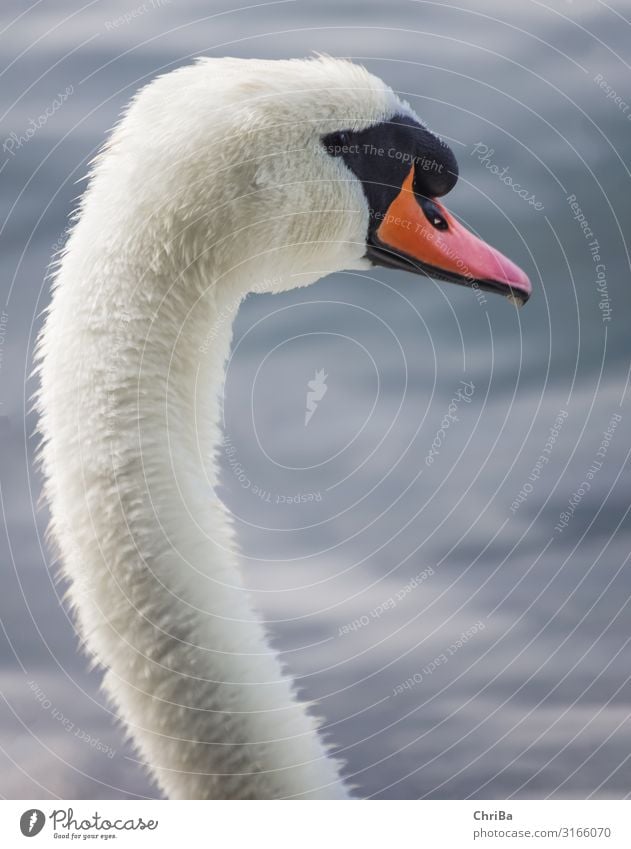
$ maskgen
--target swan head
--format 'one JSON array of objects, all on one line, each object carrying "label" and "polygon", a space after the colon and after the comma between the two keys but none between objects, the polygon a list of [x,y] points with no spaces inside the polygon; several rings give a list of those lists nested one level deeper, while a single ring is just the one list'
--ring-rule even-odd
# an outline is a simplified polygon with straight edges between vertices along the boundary
[{"label": "swan head", "polygon": [[446,209],[441,200],[458,182],[458,166],[452,150],[386,84],[362,67],[348,61],[323,57],[305,60],[204,59],[158,79],[143,91],[123,123],[141,123],[150,133],[127,132],[127,138],[144,138],[143,165],[135,171],[141,195],[159,168],[161,179],[152,181],[185,220],[189,253],[194,233],[197,253],[222,257],[222,275],[248,291],[281,291],[307,284],[332,271],[385,266],[499,293],[522,305],[529,298],[531,287],[527,275],[502,254],[469,231]]}]

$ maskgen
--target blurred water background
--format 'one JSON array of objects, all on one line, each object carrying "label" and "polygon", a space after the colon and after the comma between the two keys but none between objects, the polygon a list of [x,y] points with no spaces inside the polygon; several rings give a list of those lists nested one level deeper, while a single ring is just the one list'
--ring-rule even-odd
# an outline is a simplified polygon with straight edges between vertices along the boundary
[{"label": "blurred water background", "polygon": [[[0,794],[5,797],[151,797],[157,794],[98,689],[100,675],[81,656],[45,539],[46,512],[36,506],[41,482],[32,466],[34,417],[28,412],[32,347],[49,296],[46,266],[60,244],[88,163],[133,91],[158,74],[199,56],[301,57],[320,51],[361,61],[405,96],[423,119],[449,140],[460,162],[461,180],[447,203],[466,223],[521,265],[533,279],[534,297],[521,312],[496,295],[481,301],[471,291],[390,271],[338,274],[286,296],[250,296],[239,314],[226,388],[225,422],[232,449],[225,454],[222,496],[236,517],[248,581],[302,693],[318,701],[329,737],[361,795],[388,798],[625,797],[631,789],[630,735],[629,394],[630,68],[631,4],[617,0],[407,2],[283,0],[240,8],[226,1],[96,0],[88,3],[4,1],[0,15],[2,35],[0,378],[1,592],[0,601]],[[323,369],[328,390],[305,427],[306,386]],[[454,398],[458,409],[430,463],[427,455]],[[520,196],[500,174],[523,187]]]}]

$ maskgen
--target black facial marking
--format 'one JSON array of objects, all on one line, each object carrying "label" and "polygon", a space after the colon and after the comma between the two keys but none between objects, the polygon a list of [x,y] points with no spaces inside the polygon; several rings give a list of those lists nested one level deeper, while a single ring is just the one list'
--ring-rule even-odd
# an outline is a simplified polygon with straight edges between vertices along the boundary
[{"label": "black facial marking", "polygon": [[[412,167],[414,167],[413,188],[419,202],[446,194],[455,186],[458,178],[458,166],[454,155],[449,146],[411,117],[404,115],[397,115],[389,120],[360,131],[341,130],[324,136],[323,143],[328,153],[333,156],[339,156],[362,183],[370,211],[369,236],[377,229],[383,216],[399,192]],[[440,230],[447,224],[438,212],[435,225]],[[426,210],[427,219],[433,222]]]},{"label": "black facial marking", "polygon": [[412,187],[418,207],[418,214],[422,212],[432,228],[441,231],[450,231],[450,224],[433,199],[445,195],[455,186],[458,178],[458,166],[454,154],[448,145],[408,115],[397,115],[389,120],[361,131],[337,130],[323,137],[322,142],[329,155],[342,158],[345,164],[360,181],[369,207],[369,218],[365,256],[374,265],[399,269],[475,288],[479,290],[512,295],[513,299],[525,303],[529,295],[518,287],[514,288],[504,282],[490,279],[474,279],[471,275],[441,268],[389,245],[379,238],[379,228],[394,200],[399,194],[412,169]]},{"label": "black facial marking", "polygon": [[343,151],[350,145],[350,133],[343,131],[332,133],[325,137],[325,144],[331,155],[337,156],[342,155]]}]

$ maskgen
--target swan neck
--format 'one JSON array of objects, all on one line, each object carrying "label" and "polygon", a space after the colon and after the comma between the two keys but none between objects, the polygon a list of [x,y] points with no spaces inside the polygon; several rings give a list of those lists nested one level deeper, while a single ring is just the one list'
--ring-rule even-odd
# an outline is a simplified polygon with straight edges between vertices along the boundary
[{"label": "swan neck", "polygon": [[229,515],[213,490],[218,480],[216,458],[221,440],[220,417],[226,357],[229,353],[232,323],[242,296],[237,285],[221,285],[218,269],[178,263],[116,241],[107,224],[95,232],[93,201],[72,236],[57,278],[53,301],[40,344],[42,457],[52,525],[84,644],[105,669],[104,688],[128,725],[142,759],[164,793],[173,798],[346,798],[346,791],[318,733],[318,723],[297,698],[242,583]]}]

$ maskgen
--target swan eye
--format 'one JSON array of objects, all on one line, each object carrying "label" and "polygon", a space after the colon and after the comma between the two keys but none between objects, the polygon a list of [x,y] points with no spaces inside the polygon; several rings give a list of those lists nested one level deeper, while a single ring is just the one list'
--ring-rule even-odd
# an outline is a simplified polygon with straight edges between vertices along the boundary
[{"label": "swan eye", "polygon": [[426,217],[435,229],[444,231],[448,229],[448,223],[447,221],[435,203],[431,200],[422,196],[419,200],[420,205]]}]

